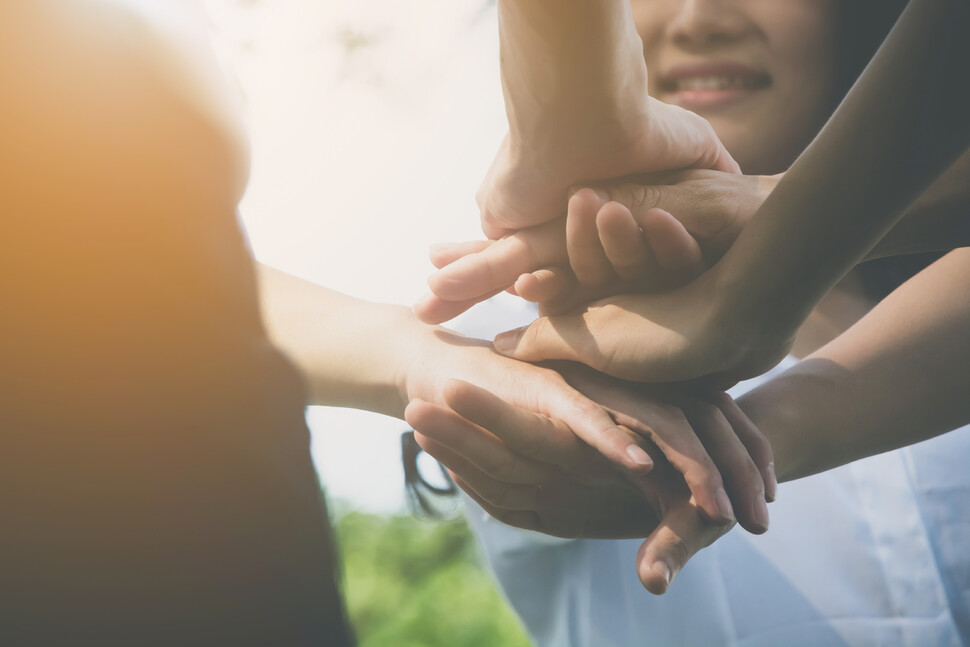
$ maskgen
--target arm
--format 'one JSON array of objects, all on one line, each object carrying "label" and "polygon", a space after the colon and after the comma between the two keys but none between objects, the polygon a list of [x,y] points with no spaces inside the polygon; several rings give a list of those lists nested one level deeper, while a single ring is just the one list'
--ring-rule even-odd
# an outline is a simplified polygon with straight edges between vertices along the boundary
[{"label": "arm", "polygon": [[[582,203],[571,197],[567,217],[514,232],[498,240],[438,245],[430,257],[437,270],[428,280],[432,294],[414,308],[421,319],[434,324],[451,318],[499,290],[513,287],[519,296],[541,304],[543,312],[560,313],[609,295],[669,289],[685,282],[677,277],[693,278],[722,258],[785,174],[749,177],[703,169],[648,175],[634,182],[603,183],[583,189]],[[908,210],[900,220],[862,260],[921,252],[944,251],[970,243],[970,153],[966,151]],[[671,249],[671,233],[675,234],[673,249],[696,245],[704,261],[691,267],[686,274],[658,271],[658,262],[644,263],[644,257],[656,261],[656,251]],[[585,273],[602,277],[596,290],[582,289],[578,264],[591,269]],[[632,253],[616,255],[608,244],[612,241],[640,247]],[[683,226],[679,236],[671,224],[656,221],[659,208]],[[628,211],[625,223],[612,218],[606,223],[604,217],[620,210]],[[569,220],[579,220],[579,226],[568,226]],[[658,243],[657,224],[662,226]]]},{"label": "arm", "polygon": [[970,63],[970,44],[964,36],[970,24],[970,6],[961,0],[927,1],[911,2],[897,24],[855,86],[816,139],[798,159],[717,267],[730,291],[729,319],[742,320],[749,326],[760,320],[775,329],[793,329],[811,310],[815,303],[891,229],[908,208],[970,146],[970,97],[962,83],[954,83],[949,79],[965,77]]},{"label": "arm", "polygon": [[739,399],[739,404],[773,443],[780,480],[788,480],[819,472],[860,458],[917,442],[970,422],[970,398],[966,397],[970,376],[970,248],[953,251],[900,287],[846,332],[785,373]]},{"label": "arm", "polygon": [[[967,342],[970,316],[970,249],[956,250],[908,281],[844,334],[790,370],[738,399],[739,410],[726,400],[717,402],[724,417],[741,434],[748,424],[756,424],[772,441],[779,480],[792,480],[943,433],[970,421],[970,403],[966,391],[970,378],[970,346]],[[495,517],[512,525],[570,536],[627,536],[631,532],[651,533],[638,554],[637,567],[642,583],[653,592],[661,592],[692,555],[721,536],[720,530],[704,522],[665,482],[661,462],[650,478],[655,479],[655,493],[668,507],[662,517],[654,507],[650,519],[632,525],[628,515],[636,512],[636,503],[608,483],[582,481],[565,472],[550,469],[509,487],[506,478],[474,460],[488,452],[501,452],[504,460],[519,465],[534,465],[543,455],[537,451],[555,432],[543,429],[544,436],[525,441],[499,426],[493,429],[504,444],[486,437],[471,423],[485,420],[480,410],[503,411],[503,405],[468,387],[450,393],[447,403],[464,416],[464,458],[454,447],[455,428],[448,412],[424,404],[409,410],[409,420],[424,437],[422,445],[459,475],[459,483]],[[643,402],[636,394],[621,392],[613,402],[618,411],[634,412]],[[529,488],[541,482],[540,497]]]},{"label": "arm", "polygon": [[[689,419],[674,407],[658,402],[638,410],[638,416],[617,417],[613,410],[596,402],[609,402],[610,393],[602,389],[594,399],[584,396],[555,371],[504,358],[493,351],[488,343],[466,338],[445,329],[422,324],[407,308],[359,301],[264,266],[259,268],[264,316],[272,339],[301,368],[309,387],[311,404],[349,406],[403,418],[405,406],[415,399],[442,404],[447,381],[456,377],[483,388],[534,418],[554,419],[573,432],[556,453],[561,454],[582,445],[580,438],[624,470],[638,485],[653,463],[642,447],[654,443],[683,475],[708,518],[724,523],[736,518],[730,500],[740,504],[739,517],[747,527],[758,528],[749,500],[764,499],[765,483],[760,474],[772,460],[769,444],[760,435],[741,443],[724,424],[707,438],[698,438]],[[723,480],[719,468],[729,477]]]},{"label": "arm", "polygon": [[[414,400],[405,413],[422,447],[449,468],[458,485],[495,518],[511,525],[563,537],[614,538],[647,537],[638,554],[638,574],[644,586],[654,594],[663,594],[687,559],[725,533],[728,528],[706,522],[676,470],[658,455],[656,469],[646,478],[645,501],[609,471],[602,470],[596,455],[585,456],[568,464],[549,450],[562,430],[551,424],[541,428],[522,419],[530,414],[515,410],[482,390],[465,383],[452,382],[445,397],[448,408]],[[758,432],[731,400],[727,397],[708,409],[713,415],[699,425],[729,424],[741,438]],[[611,401],[617,413],[637,416],[651,400],[621,385],[612,390]],[[759,530],[767,529],[767,512],[764,499],[750,501],[761,510],[765,523]],[[596,390],[600,380],[584,381],[579,388]]]},{"label": "arm", "polygon": [[533,361],[553,358],[578,360],[613,375],[648,381],[682,380],[716,373],[725,382],[759,373],[779,360],[791,345],[795,331],[820,298],[883,237],[916,198],[964,152],[970,143],[970,95],[950,78],[961,78],[970,56],[970,44],[961,31],[970,23],[970,5],[956,0],[911,3],[865,73],[816,140],[789,171],[718,264],[686,287],[659,295],[621,296],[598,302],[578,314],[538,320],[531,328],[496,339],[496,347],[518,358]]},{"label": "arm", "polygon": [[737,172],[737,168],[705,120],[690,112],[655,101],[647,95],[647,72],[629,4],[626,0],[560,1],[548,0],[501,0],[498,5],[502,79],[510,130],[478,194],[484,232],[494,238],[507,231],[551,220],[561,214],[569,185],[580,181],[609,178],[634,173],[696,166]]}]

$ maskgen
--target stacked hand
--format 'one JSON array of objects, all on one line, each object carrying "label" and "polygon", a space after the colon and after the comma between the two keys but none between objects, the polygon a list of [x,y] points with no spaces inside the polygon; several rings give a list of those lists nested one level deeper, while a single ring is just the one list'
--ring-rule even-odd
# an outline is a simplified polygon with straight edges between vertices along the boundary
[{"label": "stacked hand", "polygon": [[436,245],[431,252],[431,261],[439,270],[428,279],[432,293],[414,307],[419,317],[429,323],[441,323],[502,290],[511,290],[524,299],[538,303],[542,314],[561,313],[606,296],[670,289],[687,283],[721,258],[781,177],[749,176],[704,170],[654,174],[631,181],[575,189],[568,201],[565,215],[544,224],[522,229],[495,241],[477,241]]},{"label": "stacked hand", "polygon": [[[487,391],[505,402],[477,416],[495,415],[484,428],[520,428],[521,437],[537,439],[556,461],[556,457],[574,457],[592,449],[614,466],[630,488],[651,491],[651,473],[658,455],[677,472],[705,518],[720,525],[738,519],[745,527],[757,532],[767,529],[768,519],[763,499],[775,496],[771,451],[765,438],[750,425],[739,427],[715,412],[715,407],[696,398],[680,397],[675,405],[668,399],[640,397],[632,404],[627,385],[576,368],[562,367],[568,380],[557,371],[502,357],[485,344],[438,329],[430,329],[423,342],[407,349],[411,358],[400,379],[400,393],[405,402],[425,401],[449,407],[450,381],[457,377]],[[542,438],[545,430],[556,430],[550,439]],[[516,412],[515,418],[499,413],[508,410]]]},{"label": "stacked hand", "polygon": [[[510,525],[564,537],[613,538],[647,537],[638,554],[638,575],[646,588],[657,595],[664,592],[673,577],[694,553],[713,542],[731,527],[707,521],[677,469],[654,451],[656,465],[639,490],[615,474],[594,451],[570,441],[571,432],[558,422],[514,408],[480,388],[454,380],[445,389],[443,406],[412,399],[405,414],[423,448],[449,468],[458,485],[492,515]],[[695,413],[695,429],[706,438],[720,424],[726,424],[758,454],[760,435],[729,398],[720,398],[715,405],[702,405],[703,414]],[[585,374],[575,377],[578,386],[598,398],[606,396],[615,415],[635,420],[657,402]],[[760,497],[752,498],[738,516],[749,530],[760,533],[767,529],[767,512],[763,490]],[[746,474],[732,475],[760,484],[763,474],[751,468]],[[769,467],[764,473],[773,497],[774,481]]]},{"label": "stacked hand", "polygon": [[437,247],[431,256],[440,270],[428,280],[433,292],[414,307],[419,317],[430,322],[449,319],[500,290],[510,288],[521,296],[539,302],[541,317],[528,327],[496,337],[496,350],[518,359],[533,362],[554,359],[578,361],[610,375],[629,380],[667,382],[711,377],[720,387],[763,372],[779,361],[791,347],[792,330],[774,331],[767,320],[762,327],[734,319],[735,310],[725,297],[730,278],[707,266],[717,263],[778,181],[777,177],[742,176],[711,171],[687,171],[651,177],[658,184],[626,183],[578,190],[569,201],[566,217],[511,234],[502,239]]}]

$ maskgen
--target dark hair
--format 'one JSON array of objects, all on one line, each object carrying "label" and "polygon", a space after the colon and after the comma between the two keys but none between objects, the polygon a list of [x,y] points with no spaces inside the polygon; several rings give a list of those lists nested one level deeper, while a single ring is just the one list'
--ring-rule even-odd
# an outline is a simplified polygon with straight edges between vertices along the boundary
[{"label": "dark hair", "polygon": [[837,40],[839,44],[840,78],[840,99],[848,91],[885,39],[907,4],[908,0],[840,0],[838,21],[839,29]]},{"label": "dark hair", "polygon": [[442,500],[453,499],[458,493],[457,487],[445,468],[438,463],[443,485],[436,485],[428,481],[422,474],[418,462],[418,458],[423,451],[415,439],[413,431],[408,431],[401,434],[402,461],[404,469],[404,481],[407,504],[412,514],[429,518],[441,519],[447,516],[441,505]]}]

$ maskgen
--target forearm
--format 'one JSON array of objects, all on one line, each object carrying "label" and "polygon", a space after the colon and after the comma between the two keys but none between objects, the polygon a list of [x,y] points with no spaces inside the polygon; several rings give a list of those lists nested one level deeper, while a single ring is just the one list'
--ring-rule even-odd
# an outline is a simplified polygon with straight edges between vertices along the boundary
[{"label": "forearm", "polygon": [[970,380],[970,266],[970,248],[952,252],[898,289],[848,331],[790,370],[742,397],[738,402],[769,439],[775,452],[777,475],[783,481],[819,472],[860,458],[917,442],[970,422],[970,402],[966,390]]},{"label": "forearm", "polygon": [[769,325],[793,328],[845,272],[865,256],[916,200],[970,145],[970,101],[963,82],[970,59],[970,41],[964,36],[970,24],[970,6],[963,0],[912,1],[878,54],[815,141],[795,163],[720,263],[718,270],[731,295],[725,302],[732,315],[748,321],[766,321]]},{"label": "forearm", "polygon": [[[577,139],[608,136],[614,132],[639,129],[647,101],[646,83],[647,79],[641,41],[636,31],[629,3],[625,0],[500,0],[498,4],[501,53],[501,70],[512,144],[527,146],[541,143],[550,130],[562,129],[563,136]],[[541,160],[541,151],[535,151],[534,156]],[[535,130],[544,134],[534,138]]]},{"label": "forearm", "polygon": [[418,322],[408,308],[359,300],[259,264],[258,269],[263,317],[272,341],[287,354],[302,372],[307,382],[310,404],[359,408],[402,418],[406,403],[403,388],[404,371],[415,353],[416,340],[434,329]]}]

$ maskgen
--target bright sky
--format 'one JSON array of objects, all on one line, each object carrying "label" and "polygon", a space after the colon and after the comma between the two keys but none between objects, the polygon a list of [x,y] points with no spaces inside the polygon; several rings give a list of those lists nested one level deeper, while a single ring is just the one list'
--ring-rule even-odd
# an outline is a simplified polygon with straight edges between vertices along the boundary
[{"label": "bright sky", "polygon": [[[425,292],[425,277],[433,270],[426,257],[429,242],[480,238],[474,194],[506,129],[498,72],[497,30],[494,4],[484,0],[202,0],[212,19],[217,48],[239,81],[246,98],[253,152],[253,172],[241,212],[258,260],[316,282],[367,299],[409,304]],[[387,511],[403,506],[398,436],[407,427],[403,421],[351,410],[312,407],[308,416],[314,435],[314,455],[330,494],[370,510]]]}]

